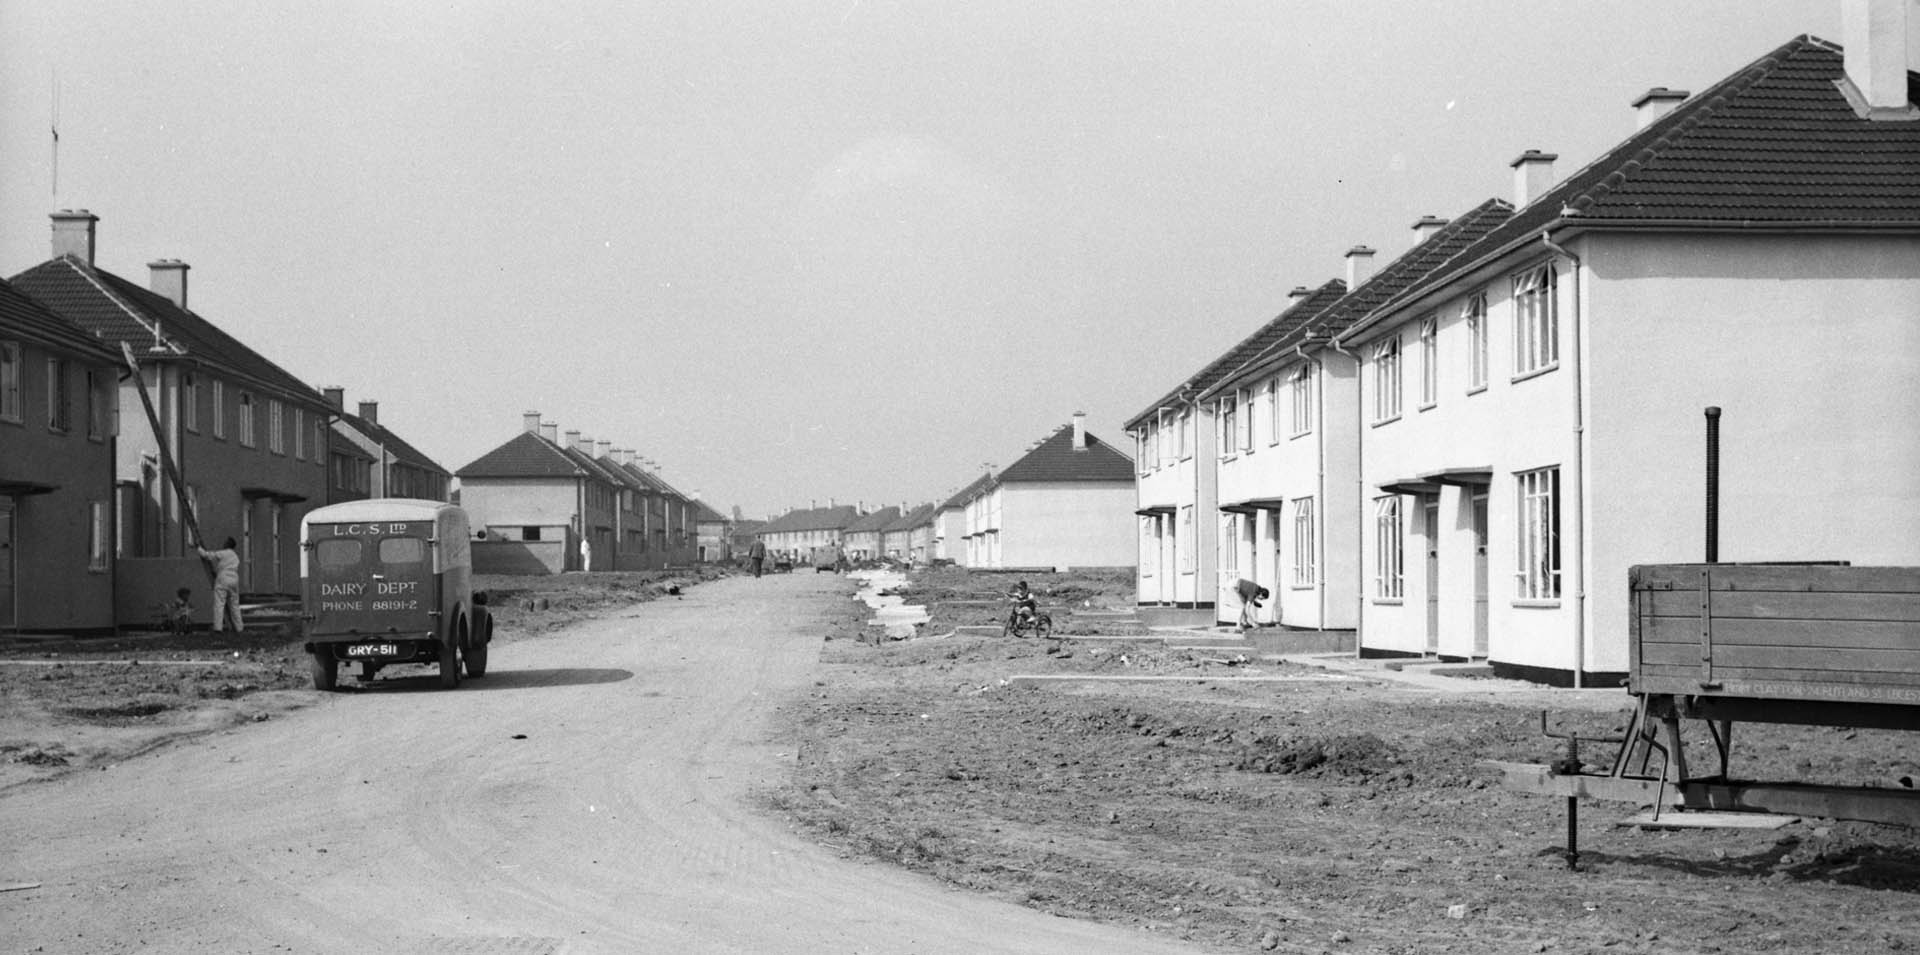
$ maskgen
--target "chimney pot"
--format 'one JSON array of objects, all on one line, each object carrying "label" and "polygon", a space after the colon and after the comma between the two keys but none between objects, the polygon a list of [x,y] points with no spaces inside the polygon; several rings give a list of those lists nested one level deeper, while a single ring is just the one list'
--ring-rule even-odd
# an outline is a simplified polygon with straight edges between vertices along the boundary
[{"label": "chimney pot", "polygon": [[1449,223],[1447,219],[1427,214],[1413,224],[1412,228],[1416,235],[1414,242],[1416,246],[1424,242],[1445,227]]},{"label": "chimney pot", "polygon": [[150,275],[150,290],[167,298],[183,310],[188,307],[187,293],[188,289],[187,275],[190,265],[178,259],[159,259],[149,263]]},{"label": "chimney pot", "polygon": [[1908,120],[1920,118],[1920,109],[1908,99],[1908,72],[1920,54],[1920,19],[1916,18],[1913,0],[1841,0],[1844,86],[1859,113],[1870,119]]},{"label": "chimney pot", "polygon": [[1076,411],[1071,417],[1072,429],[1072,448],[1077,451],[1086,449],[1088,445],[1085,424],[1086,416],[1084,412]]},{"label": "chimney pot", "polygon": [[370,424],[378,424],[378,402],[363,400],[358,403],[358,415]]},{"label": "chimney pot", "polygon": [[594,456],[598,458],[605,458],[609,457],[611,449],[611,442],[604,440],[597,442],[598,453]]},{"label": "chimney pot", "polygon": [[559,441],[558,427],[557,423],[543,421],[540,425],[540,433],[542,438],[551,444],[558,445]]},{"label": "chimney pot", "polygon": [[1636,112],[1636,128],[1644,128],[1652,123],[1687,99],[1690,93],[1683,90],[1671,90],[1664,87],[1654,87],[1635,100],[1632,105]]},{"label": "chimney pot", "polygon": [[1371,277],[1373,266],[1372,260],[1377,251],[1365,245],[1357,245],[1348,250],[1345,255],[1347,269],[1346,283],[1349,290],[1355,289]]},{"label": "chimney pot", "polygon": [[85,209],[64,209],[51,215],[52,225],[52,255],[57,258],[68,254],[90,267],[94,262],[98,218]]},{"label": "chimney pot", "polygon": [[328,386],[322,390],[328,404],[336,410],[344,410],[344,388],[339,386]]},{"label": "chimney pot", "polygon": [[1514,204],[1516,208],[1524,207],[1548,191],[1553,184],[1552,165],[1558,154],[1546,153],[1530,148],[1509,164],[1514,170]]}]

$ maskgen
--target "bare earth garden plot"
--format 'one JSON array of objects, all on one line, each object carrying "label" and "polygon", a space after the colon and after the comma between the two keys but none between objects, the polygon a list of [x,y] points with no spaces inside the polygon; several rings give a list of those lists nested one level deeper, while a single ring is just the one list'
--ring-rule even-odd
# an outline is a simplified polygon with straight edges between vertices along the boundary
[{"label": "bare earth garden plot", "polygon": [[[1616,826],[1634,807],[1589,803],[1580,817],[1583,872],[1564,863],[1565,815],[1559,800],[1503,792],[1478,760],[1549,761],[1561,752],[1538,732],[1540,710],[1553,710],[1556,725],[1596,736],[1616,732],[1628,716],[1628,695],[1521,690],[1443,693],[1208,651],[1171,651],[1156,643],[1012,641],[967,633],[897,642],[865,643],[857,611],[824,646],[827,668],[813,695],[790,709],[800,757],[794,783],[766,797],[831,845],[1061,915],[1119,921],[1223,951],[1352,952],[1879,952],[1920,946],[1920,837],[1901,828],[1812,819],[1772,831],[1715,830],[1651,831]],[[1736,775],[1887,787],[1914,770],[1914,741],[1896,732],[1742,725]],[[1012,685],[1009,675],[1089,672],[1204,676],[1192,683]],[[939,595],[967,602],[1003,583],[995,574],[968,588],[947,573],[908,597],[935,596],[930,633],[942,633]],[[1088,582],[1029,577],[1036,590],[1084,587]],[[1248,681],[1245,676],[1302,677],[1290,682]]]}]

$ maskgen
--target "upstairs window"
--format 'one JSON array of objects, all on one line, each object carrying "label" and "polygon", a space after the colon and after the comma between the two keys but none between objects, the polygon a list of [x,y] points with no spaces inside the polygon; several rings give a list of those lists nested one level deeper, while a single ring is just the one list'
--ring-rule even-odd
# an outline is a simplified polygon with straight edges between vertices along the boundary
[{"label": "upstairs window", "polygon": [[1426,408],[1434,406],[1437,402],[1437,316],[1429,315],[1421,323],[1419,335],[1421,358],[1421,383],[1420,406]]},{"label": "upstairs window", "polygon": [[268,406],[268,442],[270,452],[284,455],[286,451],[284,435],[284,406],[278,399],[269,399]]},{"label": "upstairs window", "polygon": [[1238,395],[1236,393],[1221,397],[1218,404],[1219,453],[1222,458],[1233,456],[1237,448],[1238,436]]},{"label": "upstairs window", "polygon": [[1281,398],[1282,388],[1280,378],[1276,376],[1267,385],[1268,400],[1267,405],[1269,424],[1269,442],[1277,445],[1284,436],[1285,418],[1281,411]]},{"label": "upstairs window", "polygon": [[86,374],[87,414],[88,438],[102,440],[108,436],[111,427],[110,420],[112,407],[110,393],[101,381],[107,376],[104,372],[88,370]]},{"label": "upstairs window", "polygon": [[0,419],[17,423],[21,422],[23,415],[21,403],[21,345],[17,342],[0,340]]},{"label": "upstairs window", "polygon": [[1485,389],[1487,385],[1488,365],[1488,342],[1486,293],[1480,292],[1469,297],[1465,309],[1465,322],[1468,339],[1468,392],[1473,392]]},{"label": "upstairs window", "polygon": [[1397,334],[1377,344],[1373,354],[1374,377],[1374,422],[1381,423],[1398,418],[1401,410],[1400,350]]},{"label": "upstairs window", "polygon": [[225,412],[224,383],[217,380],[212,383],[211,395],[212,399],[212,428],[213,436],[217,439],[226,439],[226,420]]},{"label": "upstairs window", "polygon": [[1240,450],[1249,453],[1253,450],[1253,430],[1254,404],[1252,392],[1247,389],[1239,389],[1236,393],[1239,406],[1241,411],[1235,439]]},{"label": "upstairs window", "polygon": [[239,442],[242,446],[251,448],[255,446],[257,439],[255,432],[254,407],[254,397],[249,393],[243,392],[239,394],[237,425]]},{"label": "upstairs window", "polygon": [[181,378],[180,393],[182,423],[186,431],[199,433],[199,389],[196,377],[191,374],[183,374]]},{"label": "upstairs window", "polygon": [[1313,374],[1314,370],[1311,362],[1306,362],[1293,372],[1290,380],[1292,405],[1292,435],[1297,436],[1311,432],[1315,415],[1315,400]]},{"label": "upstairs window", "polygon": [[1513,281],[1514,321],[1514,375],[1519,376],[1547,370],[1557,366],[1557,279],[1553,265],[1549,263],[1515,277]]},{"label": "upstairs window", "polygon": [[71,391],[69,380],[69,364],[67,360],[50,356],[47,360],[47,424],[50,429],[63,432],[71,430],[72,422]]},{"label": "upstairs window", "polygon": [[1179,459],[1184,460],[1193,456],[1192,432],[1194,413],[1189,409],[1179,415],[1176,425],[1178,452]]},{"label": "upstairs window", "polygon": [[306,456],[306,429],[303,409],[295,408],[293,414],[293,440],[295,459],[304,461]]}]

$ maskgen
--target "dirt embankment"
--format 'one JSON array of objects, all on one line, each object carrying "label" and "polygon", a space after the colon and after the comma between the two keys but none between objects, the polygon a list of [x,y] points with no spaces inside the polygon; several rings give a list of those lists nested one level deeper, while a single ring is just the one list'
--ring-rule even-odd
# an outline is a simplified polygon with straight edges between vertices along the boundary
[{"label": "dirt embankment", "polygon": [[[1438,692],[1212,651],[1171,651],[1156,642],[1008,640],[965,633],[881,644],[828,639],[829,677],[790,713],[802,745],[795,780],[767,798],[828,844],[1057,914],[1125,923],[1222,951],[1349,952],[1875,952],[1920,947],[1920,839],[1907,829],[1813,819],[1772,831],[1708,830],[1657,832],[1617,826],[1635,807],[1586,803],[1579,818],[1583,871],[1567,871],[1563,803],[1499,790],[1478,760],[1549,761],[1562,745],[1539,735],[1540,710],[1553,709],[1557,726],[1596,736],[1620,731],[1629,697],[1525,690]],[[1889,786],[1916,768],[1912,733],[1741,725],[1733,772],[1743,778]],[[1194,682],[1075,683],[1039,689],[1007,683],[1016,673],[1194,675]],[[952,572],[919,595],[991,593],[997,575],[968,586]]]},{"label": "dirt embankment", "polygon": [[[246,633],[131,631],[108,637],[49,639],[0,636],[0,788],[116,761],[182,736],[243,722],[263,720],[315,700],[296,614],[288,608],[250,614]],[[538,637],[589,617],[617,613],[622,606],[668,596],[670,588],[692,586],[730,571],[706,567],[670,572],[572,574],[540,578],[480,575],[474,587],[488,591],[496,620],[495,641],[506,643]],[[405,675],[420,668],[395,667],[392,675]]]}]

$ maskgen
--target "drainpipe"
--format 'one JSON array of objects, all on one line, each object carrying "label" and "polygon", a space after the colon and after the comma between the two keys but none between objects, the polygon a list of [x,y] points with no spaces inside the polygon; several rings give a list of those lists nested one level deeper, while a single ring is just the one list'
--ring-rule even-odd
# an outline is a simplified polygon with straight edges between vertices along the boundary
[{"label": "drainpipe", "polygon": [[[1367,432],[1364,416],[1364,404],[1359,393],[1358,357],[1342,347],[1337,335],[1329,337],[1327,345],[1346,357],[1355,364],[1356,393],[1355,412],[1356,424],[1354,432],[1356,436],[1356,542],[1364,553],[1366,511],[1363,505],[1365,487],[1364,464],[1364,436]],[[1365,574],[1364,561],[1357,561],[1355,570],[1356,584],[1356,658],[1360,655],[1359,632],[1364,622],[1365,590]],[[1326,425],[1324,403],[1321,410],[1323,430]]]},{"label": "drainpipe", "polygon": [[1585,624],[1584,517],[1586,509],[1583,457],[1584,435],[1583,392],[1581,379],[1580,344],[1581,313],[1580,276],[1583,268],[1580,258],[1552,241],[1550,234],[1543,232],[1541,236],[1543,244],[1549,251],[1573,261],[1573,305],[1569,349],[1572,377],[1573,407],[1573,476],[1579,491],[1579,506],[1573,510],[1575,546],[1569,549],[1574,558],[1570,565],[1574,576],[1571,589],[1575,595],[1573,687],[1584,688],[1583,673],[1586,644]]},{"label": "drainpipe", "polygon": [[[1317,532],[1315,536],[1316,583],[1319,629],[1323,631],[1327,629],[1327,589],[1322,578],[1327,566],[1324,559],[1326,549],[1325,532]],[[1326,503],[1326,428],[1316,427],[1316,441],[1318,450],[1316,490],[1319,511],[1314,518],[1316,522],[1322,522],[1327,511]],[[1324,367],[1314,377],[1316,413],[1324,412]],[[1305,353],[1304,342],[1294,345],[1294,352],[1311,368],[1315,361]]]}]

